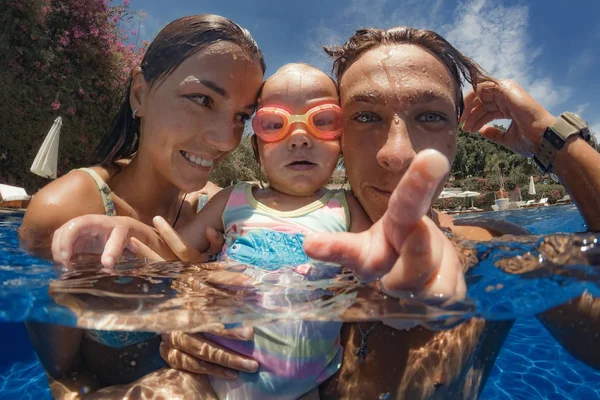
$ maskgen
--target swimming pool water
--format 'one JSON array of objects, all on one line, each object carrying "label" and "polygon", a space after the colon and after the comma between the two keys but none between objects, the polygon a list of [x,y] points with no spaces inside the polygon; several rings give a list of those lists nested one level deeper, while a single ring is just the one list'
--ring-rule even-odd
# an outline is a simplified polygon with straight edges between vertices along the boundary
[{"label": "swimming pool water", "polygon": [[[547,399],[551,400],[572,399],[600,399],[600,372],[575,359],[561,346],[556,341],[536,318],[523,318],[517,320],[511,330],[497,359],[481,397],[485,400],[530,400]],[[586,227],[574,204],[565,206],[546,207],[529,210],[521,210],[476,214],[470,215],[465,218],[491,218],[507,220],[523,226],[536,234],[543,234],[561,232],[569,233],[585,231]]]},{"label": "swimming pool water", "polygon": [[[589,367],[570,356],[534,318],[522,318],[516,322],[498,358],[481,398],[489,400],[544,399],[600,399],[600,372]],[[0,361],[0,399],[34,399],[39,400],[51,398],[44,372],[32,350],[23,323],[1,323],[0,328],[0,338],[2,345],[2,357]],[[525,227],[537,234],[557,232],[580,232],[585,230],[585,226],[575,207],[565,206],[491,213],[467,216],[462,218],[482,217],[509,220]],[[15,230],[20,220],[19,216],[14,214],[0,214],[0,249],[15,249],[17,243]],[[0,254],[0,265],[25,265],[39,261],[21,252],[3,250]]]}]

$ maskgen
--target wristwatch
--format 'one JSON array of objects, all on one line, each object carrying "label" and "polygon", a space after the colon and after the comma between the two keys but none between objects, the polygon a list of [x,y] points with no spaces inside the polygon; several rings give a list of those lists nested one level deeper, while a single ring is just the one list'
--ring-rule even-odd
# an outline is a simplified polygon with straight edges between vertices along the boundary
[{"label": "wristwatch", "polygon": [[539,149],[535,155],[534,160],[540,169],[544,172],[550,172],[557,153],[564,145],[568,138],[574,135],[578,135],[589,143],[591,135],[589,127],[585,121],[575,113],[565,112],[556,119],[555,123],[546,129],[541,140]]}]

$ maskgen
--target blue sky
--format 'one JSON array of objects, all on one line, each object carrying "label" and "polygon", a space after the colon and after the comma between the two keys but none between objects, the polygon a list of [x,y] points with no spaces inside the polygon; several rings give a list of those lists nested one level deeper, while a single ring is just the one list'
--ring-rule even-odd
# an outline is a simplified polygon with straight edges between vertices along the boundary
[{"label": "blue sky", "polygon": [[147,14],[140,27],[141,39],[150,40],[167,23],[181,16],[205,13],[219,14],[231,19],[250,30],[263,51],[267,64],[267,75],[271,74],[285,63],[303,61],[329,71],[331,66],[330,62],[321,50],[321,45],[341,44],[359,27],[386,27],[405,25],[437,31],[464,53],[478,62],[495,77],[515,79],[555,115],[567,110],[577,112],[584,117],[600,138],[600,18],[600,0],[548,0],[531,2],[511,0],[299,0],[291,1],[237,0],[131,0],[131,7]]}]

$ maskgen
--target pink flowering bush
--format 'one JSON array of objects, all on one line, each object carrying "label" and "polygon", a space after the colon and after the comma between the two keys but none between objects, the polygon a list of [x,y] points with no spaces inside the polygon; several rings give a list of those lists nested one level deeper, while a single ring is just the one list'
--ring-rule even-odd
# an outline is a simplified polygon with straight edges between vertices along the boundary
[{"label": "pink flowering bush", "polygon": [[0,76],[0,114],[3,120],[0,126],[0,181],[27,187],[31,191],[41,187],[46,181],[31,174],[29,168],[55,118],[60,115],[63,119],[59,155],[59,174],[87,164],[97,143],[106,133],[122,97],[131,69],[139,64],[148,42],[136,47],[125,32],[131,32],[129,25],[140,18],[140,14],[129,9],[129,0],[120,5],[101,0],[6,0],[0,18],[4,33],[0,37],[0,62],[3,72]]}]

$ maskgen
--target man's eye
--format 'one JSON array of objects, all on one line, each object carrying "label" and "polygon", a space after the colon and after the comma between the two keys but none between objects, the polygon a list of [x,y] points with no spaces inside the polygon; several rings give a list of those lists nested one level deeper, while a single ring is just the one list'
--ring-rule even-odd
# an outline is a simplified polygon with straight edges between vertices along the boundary
[{"label": "man's eye", "polygon": [[187,97],[189,98],[196,102],[205,107],[210,108],[212,104],[212,100],[209,96],[203,95],[197,94],[199,95],[191,95]]},{"label": "man's eye", "polygon": [[376,114],[369,112],[359,112],[361,113],[357,114],[354,118],[357,122],[364,123],[378,122],[382,119]]},{"label": "man's eye", "polygon": [[417,118],[418,122],[434,123],[436,122],[447,121],[448,118],[444,115],[439,113],[429,112],[428,113],[424,113],[419,115]]}]

